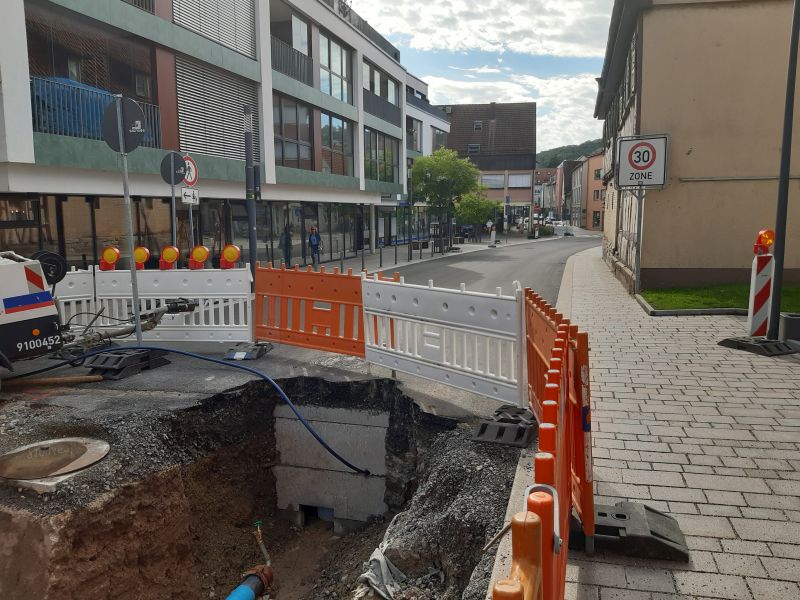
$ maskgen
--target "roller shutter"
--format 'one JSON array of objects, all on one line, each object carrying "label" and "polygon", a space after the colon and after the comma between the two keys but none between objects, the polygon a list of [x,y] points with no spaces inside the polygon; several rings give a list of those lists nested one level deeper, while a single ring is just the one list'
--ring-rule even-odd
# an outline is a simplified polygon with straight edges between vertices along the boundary
[{"label": "roller shutter", "polygon": [[175,23],[213,40],[247,56],[255,59],[255,7],[254,0],[173,0],[173,19]]},{"label": "roller shutter", "polygon": [[181,149],[189,151],[235,159],[244,160],[243,109],[245,105],[252,106],[254,113],[254,161],[259,163],[259,125],[257,83],[237,77],[226,72],[177,56],[176,63],[178,118]]}]

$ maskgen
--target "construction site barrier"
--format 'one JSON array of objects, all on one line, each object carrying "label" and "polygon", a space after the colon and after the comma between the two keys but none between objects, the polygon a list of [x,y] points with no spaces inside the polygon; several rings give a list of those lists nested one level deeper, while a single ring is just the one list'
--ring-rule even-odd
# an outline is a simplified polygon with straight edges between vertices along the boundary
[{"label": "construction site barrier", "polygon": [[514,296],[504,296],[500,288],[493,294],[466,291],[463,283],[459,290],[436,288],[431,280],[427,286],[407,284],[403,281],[382,280],[377,276],[369,278],[365,275],[362,284],[363,288],[366,358],[368,362],[518,405],[526,405],[524,356],[521,350],[523,340],[521,322],[522,290],[517,282]]},{"label": "construction site barrier", "polygon": [[524,290],[525,314],[524,320],[527,369],[527,402],[538,421],[542,423],[542,403],[544,399],[544,390],[546,373],[549,368],[550,355],[556,339],[558,326],[564,318],[540,296],[534,292],[529,287]]},{"label": "construction site barrier", "polygon": [[[185,269],[168,271],[144,270],[137,271],[137,279],[140,311],[148,311],[162,306],[165,301],[182,298],[199,303],[197,309],[192,313],[164,315],[156,328],[142,333],[145,341],[207,341],[230,342],[250,341],[252,303],[250,270],[246,268],[222,270],[216,269],[194,270]],[[132,291],[129,270],[97,270],[71,270],[56,287],[55,296],[63,323],[73,325],[94,325],[98,326],[119,324],[119,319],[132,319]]]},{"label": "construction site barrier", "polygon": [[508,578],[495,583],[492,592],[492,599],[497,600],[542,600],[543,586],[542,554],[543,524],[540,518],[535,513],[525,510],[514,515],[511,524],[512,548],[512,562]]},{"label": "construction site barrier", "polygon": [[340,273],[338,268],[328,273],[324,266],[316,273],[310,266],[301,271],[298,266],[287,270],[285,266],[274,268],[270,262],[265,268],[257,264],[255,279],[255,338],[260,341],[270,341],[360,357],[365,357],[363,312],[362,307],[362,280],[360,275],[353,275],[352,269],[348,269],[346,274]]}]

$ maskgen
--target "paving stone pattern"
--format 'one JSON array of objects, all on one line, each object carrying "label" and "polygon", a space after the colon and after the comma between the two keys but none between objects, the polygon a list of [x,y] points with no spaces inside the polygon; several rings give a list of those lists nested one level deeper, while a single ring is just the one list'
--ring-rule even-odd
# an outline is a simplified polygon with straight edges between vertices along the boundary
[{"label": "paving stone pattern", "polygon": [[722,338],[745,335],[745,320],[740,317],[648,317],[606,267],[597,248],[573,256],[571,319],[589,332],[592,382],[594,468],[596,503],[611,504],[624,499],[636,500],[672,514],[679,522],[691,549],[691,561],[687,564],[622,557],[600,553],[593,557],[571,552],[566,598],[600,600],[679,600],[690,599],[762,600],[799,600],[800,592],[800,358],[765,358],[717,346]]}]

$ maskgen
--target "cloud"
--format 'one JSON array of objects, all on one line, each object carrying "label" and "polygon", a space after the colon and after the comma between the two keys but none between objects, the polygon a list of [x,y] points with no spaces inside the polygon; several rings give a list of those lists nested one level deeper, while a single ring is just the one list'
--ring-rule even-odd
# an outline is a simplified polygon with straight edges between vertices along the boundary
[{"label": "cloud", "polygon": [[435,0],[405,0],[401,2],[386,2],[371,0],[352,0],[353,8],[382,34],[392,37],[402,37],[403,43],[417,50],[448,50],[452,51],[475,50],[494,52],[512,51],[525,54],[582,57],[603,57],[613,0]]},{"label": "cloud", "polygon": [[474,73],[479,74],[483,74],[500,73],[501,69],[497,67],[491,67],[487,65],[477,67],[469,67],[465,68],[453,66],[449,66],[450,69],[466,72]]},{"label": "cloud", "polygon": [[428,84],[432,104],[443,104],[536,101],[537,105],[537,149],[542,150],[567,144],[574,144],[601,137],[601,123],[592,118],[597,88],[594,74],[578,74],[574,75],[542,78],[531,75],[513,75],[503,81],[462,81],[436,76],[422,77]]}]

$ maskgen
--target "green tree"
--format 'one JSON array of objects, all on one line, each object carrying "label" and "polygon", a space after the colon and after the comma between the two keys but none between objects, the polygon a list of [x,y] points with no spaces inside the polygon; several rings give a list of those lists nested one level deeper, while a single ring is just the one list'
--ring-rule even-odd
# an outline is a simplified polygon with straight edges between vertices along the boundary
[{"label": "green tree", "polygon": [[463,196],[480,188],[478,179],[479,171],[476,166],[466,159],[459,158],[456,152],[450,149],[442,148],[429,155],[416,159],[413,168],[412,183],[414,190],[414,198],[418,201],[425,201],[431,208],[441,210],[450,210],[453,202],[457,202]]},{"label": "green tree", "polygon": [[470,225],[479,226],[486,222],[486,220],[493,217],[495,208],[502,213],[502,203],[488,199],[482,189],[477,191],[464,194],[456,205],[455,213],[458,221],[461,225]]}]

